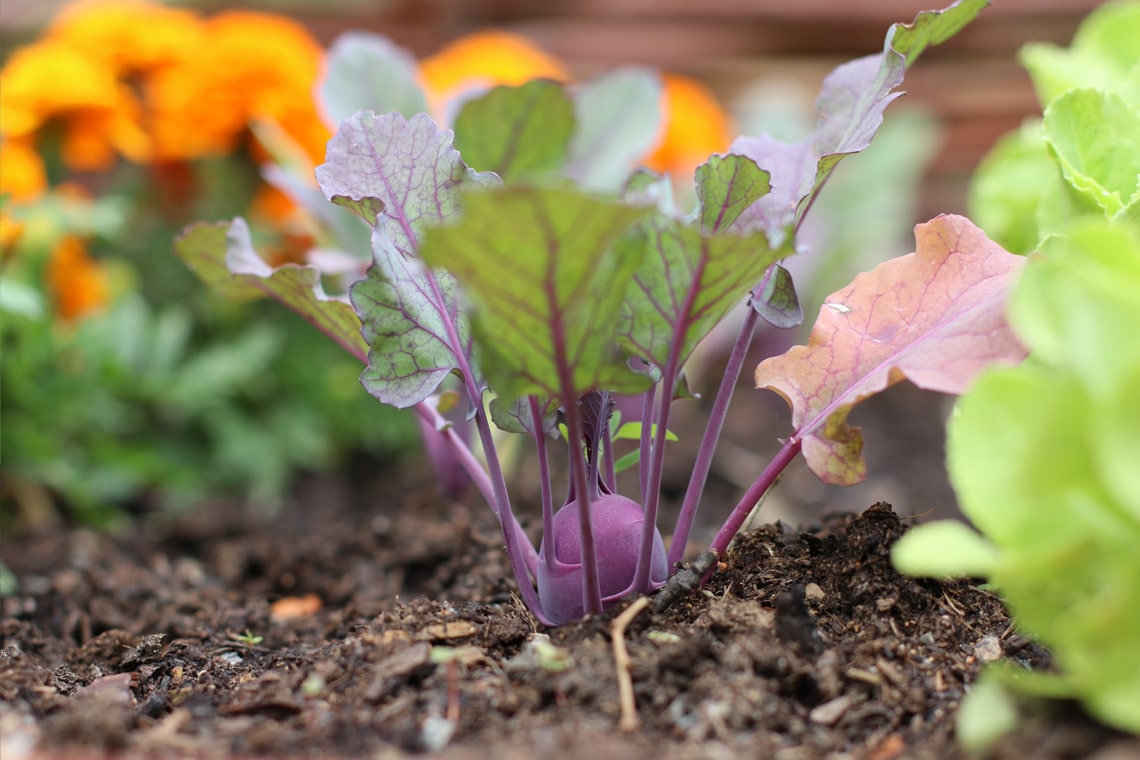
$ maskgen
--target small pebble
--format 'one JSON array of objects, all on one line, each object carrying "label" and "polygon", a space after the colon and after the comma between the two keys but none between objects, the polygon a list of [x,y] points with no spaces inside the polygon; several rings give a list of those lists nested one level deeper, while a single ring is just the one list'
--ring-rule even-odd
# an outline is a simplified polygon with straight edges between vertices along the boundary
[{"label": "small pebble", "polygon": [[812,710],[809,715],[810,720],[815,723],[827,726],[834,726],[839,721],[849,708],[851,704],[851,698],[845,694],[832,700],[819,705]]},{"label": "small pebble", "polygon": [[989,635],[979,640],[974,646],[974,654],[977,659],[984,663],[989,663],[998,660],[1002,655],[1002,646],[997,636]]}]

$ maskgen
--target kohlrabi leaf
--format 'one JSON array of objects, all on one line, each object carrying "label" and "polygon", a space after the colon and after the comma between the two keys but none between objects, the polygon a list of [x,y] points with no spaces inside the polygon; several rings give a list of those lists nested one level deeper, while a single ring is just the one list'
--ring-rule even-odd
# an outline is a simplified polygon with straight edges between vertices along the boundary
[{"label": "kohlrabi leaf", "polygon": [[396,112],[379,116],[371,112],[361,112],[346,120],[329,143],[326,162],[316,168],[317,180],[327,199],[357,213],[374,227],[382,216],[392,221],[388,227],[396,250],[406,255],[414,255],[423,226],[444,222],[457,214],[459,189],[465,182],[498,183],[494,175],[478,174],[468,168],[453,145],[451,130],[440,130],[428,115],[420,113],[408,120]]},{"label": "kohlrabi leaf", "polygon": [[768,173],[760,168],[754,161],[743,155],[712,155],[707,162],[696,169],[695,179],[699,208],[700,224],[709,233],[726,230],[735,222],[742,212],[771,190]]},{"label": "kohlrabi leaf", "polygon": [[365,32],[348,32],[337,38],[328,52],[325,76],[319,87],[319,99],[329,126],[335,129],[339,124],[357,112],[368,111],[379,113],[397,112],[408,118],[427,111],[427,101],[417,82],[417,64],[412,55],[385,37]]},{"label": "kohlrabi leaf", "polygon": [[267,296],[265,292],[246,278],[237,277],[226,267],[227,238],[233,222],[208,223],[199,222],[182,231],[174,242],[174,252],[200,280],[221,296],[233,300],[248,300]]},{"label": "kohlrabi leaf", "polygon": [[659,369],[664,369],[672,350],[676,367],[681,367],[697,343],[733,308],[744,304],[749,292],[760,280],[768,266],[787,252],[770,250],[764,233],[748,235],[705,235],[676,219],[656,213],[637,225],[634,233],[623,238],[617,247],[622,258],[643,259],[623,304],[618,328],[622,346],[635,355],[649,360]]},{"label": "kohlrabi leaf", "polygon": [[1039,100],[1043,107],[1071,88],[1092,87],[1106,91],[1114,91],[1136,72],[1140,54],[1140,6],[1134,2],[1106,3],[1089,15],[1082,23],[1069,48],[1062,48],[1050,43],[1030,43],[1019,52],[1019,60],[1030,72]]},{"label": "kohlrabi leaf", "polygon": [[636,170],[619,193],[619,197],[628,204],[638,206],[653,206],[661,213],[671,216],[679,216],[675,201],[673,183],[670,177],[666,175],[660,175],[644,167]]},{"label": "kohlrabi leaf", "polygon": [[800,325],[803,321],[803,312],[790,273],[778,264],[772,264],[751,302],[754,310],[767,322],[776,328],[789,329]]},{"label": "kohlrabi leaf", "polygon": [[783,235],[800,220],[808,205],[840,160],[867,147],[881,123],[886,107],[901,94],[895,90],[901,84],[906,69],[927,46],[944,41],[969,23],[986,4],[986,0],[961,0],[944,10],[919,13],[911,24],[894,24],[888,32],[883,53],[859,59],[839,66],[826,77],[817,101],[818,124],[815,133],[804,141],[788,144],[767,136],[738,138],[728,152],[748,156],[769,173],[773,192],[742,215],[737,225],[745,229],[765,229],[772,235]]},{"label": "kohlrabi leaf", "polygon": [[1056,157],[1066,181],[1081,194],[1091,199],[1111,218],[1125,207],[1137,191],[1140,161],[1140,104],[1131,105],[1118,95],[1091,89],[1076,89],[1057,97],[1045,110],[1044,133],[1046,141]]},{"label": "kohlrabi leaf", "polygon": [[506,188],[468,192],[463,198],[464,214],[457,224],[428,230],[420,251],[425,261],[454,273],[472,303],[482,367],[494,391],[509,400],[525,394],[557,399],[574,398],[595,387],[630,393],[645,388],[645,378],[630,371],[616,349],[617,322],[625,290],[640,260],[637,256],[618,256],[614,244],[647,210],[601,200],[570,190]]},{"label": "kohlrabi leaf", "polygon": [[779,244],[791,235],[800,205],[813,191],[819,157],[811,137],[794,143],[786,143],[768,135],[737,138],[730,147],[730,152],[748,157],[770,175],[771,191],[742,212],[735,223],[735,228],[740,231],[765,230],[775,244]]},{"label": "kohlrabi leaf", "polygon": [[360,320],[347,301],[326,295],[321,285],[319,272],[315,267],[287,264],[273,269],[254,251],[247,224],[239,218],[228,224],[214,225],[199,224],[182,234],[175,243],[175,253],[206,282],[226,295],[248,297],[256,293],[276,299],[304,318],[363,362],[367,349],[360,334]]},{"label": "kohlrabi leaf", "polygon": [[917,58],[927,47],[940,44],[954,36],[966,26],[989,4],[989,0],[961,0],[940,11],[921,11],[911,24],[898,23],[891,26],[887,36],[886,47],[903,55],[907,66],[912,65]]},{"label": "kohlrabi leaf", "polygon": [[656,143],[663,119],[661,108],[662,85],[658,74],[645,69],[625,68],[613,71],[579,86],[574,98],[577,127],[571,144],[567,175],[585,189],[613,193],[623,186],[640,160]]},{"label": "kohlrabi leaf", "polygon": [[479,171],[492,171],[507,181],[559,172],[566,162],[569,144],[575,128],[574,106],[563,85],[549,80],[532,80],[520,86],[499,86],[464,104],[454,123],[455,145],[467,165]]},{"label": "kohlrabi leaf", "polygon": [[[536,427],[531,410],[528,395],[509,401],[496,397],[489,404],[490,416],[495,425],[506,432],[520,433],[535,436]],[[545,402],[539,401],[542,435],[547,436],[555,436],[558,430],[558,403],[552,399]]]},{"label": "kohlrabi leaf", "polygon": [[382,225],[373,234],[374,261],[365,278],[354,284],[351,290],[352,303],[363,324],[363,337],[368,346],[368,366],[361,376],[361,382],[368,391],[382,402],[401,408],[413,406],[434,393],[446,376],[462,367],[461,357],[471,356],[470,326],[458,306],[454,279],[444,271],[431,272],[421,260],[396,250]]},{"label": "kohlrabi leaf", "polygon": [[365,337],[371,348],[362,382],[375,397],[399,407],[412,406],[432,394],[450,371],[470,369],[471,337],[457,305],[454,280],[444,272],[431,270],[417,259],[423,228],[458,217],[460,188],[464,184],[494,184],[500,181],[494,174],[479,174],[468,168],[452,145],[451,131],[441,131],[425,113],[406,119],[397,113],[380,116],[365,111],[346,120],[330,143],[326,163],[317,168],[317,179],[326,197],[359,213],[374,229],[372,241],[374,264],[367,277],[352,288],[352,300],[362,318]]},{"label": "kohlrabi leaf", "polygon": [[854,484],[865,477],[861,434],[846,423],[853,405],[906,377],[921,388],[960,394],[980,370],[995,364],[1019,362],[1026,354],[1005,320],[1007,292],[1025,260],[998,247],[965,217],[942,216],[916,227],[916,253],[893,259],[856,278],[850,286],[826,298],[807,346],[797,346],[781,356],[767,359],[756,368],[756,385],[778,392],[791,406],[796,433],[808,465],[825,483]]}]

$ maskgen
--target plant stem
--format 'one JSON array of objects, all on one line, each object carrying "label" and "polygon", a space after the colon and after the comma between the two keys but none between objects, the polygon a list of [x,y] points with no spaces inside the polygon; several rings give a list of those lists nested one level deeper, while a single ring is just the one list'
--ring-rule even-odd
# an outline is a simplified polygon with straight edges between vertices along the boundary
[{"label": "plant stem", "polygon": [[[635,591],[649,591],[651,582],[650,574],[653,545],[657,530],[656,521],[659,504],[670,412],[677,381],[680,374],[681,354],[686,331],[675,327],[662,372],[661,390],[657,416],[654,421],[657,426],[651,456],[649,487],[644,502],[645,514],[633,587]],[[707,256],[703,255],[692,273],[692,284],[677,312],[687,319],[692,315],[700,281],[706,266]]]},{"label": "plant stem", "polygon": [[495,504],[493,487],[487,473],[468,446],[456,432],[453,426],[429,402],[425,401],[414,405],[413,410],[426,425],[425,436],[430,431],[441,437],[457,457],[460,465],[471,479],[476,488],[498,516],[498,510]]},{"label": "plant stem", "polygon": [[639,444],[640,454],[638,463],[639,467],[639,485],[640,489],[639,498],[640,503],[644,505],[648,497],[651,442],[651,432],[655,405],[656,383],[644,392],[643,397],[641,420],[642,425]]},{"label": "plant stem", "polygon": [[[582,594],[584,611],[588,614],[597,614],[603,611],[595,541],[592,524],[592,497],[596,490],[596,484],[589,484],[585,457],[582,450],[582,429],[580,409],[574,398],[563,398],[564,414],[571,453],[571,476],[579,509],[579,542],[582,573]],[[563,388],[573,387],[569,382],[563,382]]]},{"label": "plant stem", "polygon": [[[722,429],[759,317],[758,313],[749,303],[746,315],[730,354],[708,420],[674,531],[668,557],[668,565],[672,567],[682,560],[705,486]],[[753,298],[757,291],[753,290]]]},{"label": "plant stem", "polygon": [[604,456],[604,466],[605,484],[610,493],[617,493],[614,446],[610,428],[608,414],[602,429],[602,441]]},{"label": "plant stem", "polygon": [[552,486],[545,437],[542,426],[542,414],[536,397],[531,395],[528,400],[534,427],[534,437],[539,464],[543,534],[543,560],[548,567],[554,567],[556,555],[555,536],[553,525],[554,510],[553,505]]},{"label": "plant stem", "polygon": [[750,486],[713,539],[709,548],[719,556],[723,554],[751,511],[788,465],[801,450],[802,440],[794,436],[785,441],[781,449],[769,463],[755,482]]}]

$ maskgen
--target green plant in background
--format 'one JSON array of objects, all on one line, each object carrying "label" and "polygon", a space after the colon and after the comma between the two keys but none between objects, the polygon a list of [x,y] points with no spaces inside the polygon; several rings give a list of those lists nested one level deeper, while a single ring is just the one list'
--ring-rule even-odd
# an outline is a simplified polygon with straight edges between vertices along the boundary
[{"label": "green plant in background", "polygon": [[[376,405],[346,382],[357,370],[302,320],[260,316],[263,307],[236,309],[231,319],[247,320],[246,326],[196,322],[187,308],[157,309],[135,294],[68,330],[61,330],[44,311],[4,312],[0,336],[4,358],[0,371],[0,403],[5,411],[1,435],[5,497],[17,504],[23,518],[34,521],[51,514],[53,494],[63,500],[79,520],[104,524],[125,516],[122,507],[132,502],[151,507],[184,507],[210,495],[235,494],[272,506],[282,497],[294,471],[329,467],[350,449],[384,452],[403,448],[413,434],[406,420]],[[28,304],[36,306],[35,291],[28,293]]]},{"label": "green plant in background", "polygon": [[946,521],[915,527],[895,546],[894,561],[905,572],[920,575],[988,577],[1011,610],[1020,628],[1037,637],[1053,651],[1060,671],[1055,675],[1002,671],[1007,683],[1034,694],[1078,697],[1097,718],[1126,730],[1140,731],[1140,533],[1140,385],[1140,355],[1133,330],[1140,319],[1140,238],[1133,229],[1083,221],[1066,236],[1053,238],[1043,246],[1043,256],[1030,262],[1015,290],[1009,318],[1032,353],[1018,368],[997,370],[982,377],[959,402],[949,425],[948,466],[964,512],[985,537],[957,522]]},{"label": "green plant in background", "polygon": [[1020,629],[1040,639],[1055,655],[1057,674],[1028,673],[1012,666],[986,673],[959,716],[959,736],[970,748],[981,749],[1017,721],[1007,688],[1036,696],[1077,698],[1098,719],[1127,731],[1140,732],[1140,490],[1140,345],[1135,336],[1140,310],[1140,3],[1106,5],[1086,20],[1069,51],[1032,44],[1021,53],[1046,107],[1044,119],[1003,140],[979,170],[972,195],[978,217],[991,225],[990,233],[1015,249],[1036,250],[1013,294],[1009,320],[1031,354],[1021,366],[986,373],[959,401],[948,425],[948,468],[963,511],[983,535],[958,522],[944,521],[916,527],[896,545],[893,556],[899,569],[915,575],[987,577],[1009,606]]},{"label": "green plant in background", "polygon": [[1022,253],[1032,252],[1047,235],[1064,233],[1071,221],[1087,214],[1140,225],[1140,190],[1137,185],[1140,166],[1140,70],[1140,3],[1108,3],[1084,21],[1068,50],[1045,43],[1024,46],[1019,57],[1030,73],[1045,114],[1042,119],[1029,120],[1018,130],[1002,138],[978,168],[971,187],[970,216],[1007,250]]}]

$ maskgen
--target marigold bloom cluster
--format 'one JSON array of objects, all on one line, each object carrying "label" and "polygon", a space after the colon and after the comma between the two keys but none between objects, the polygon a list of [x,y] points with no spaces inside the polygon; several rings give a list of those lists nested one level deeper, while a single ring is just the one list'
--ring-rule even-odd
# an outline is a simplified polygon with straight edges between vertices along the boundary
[{"label": "marigold bloom cluster", "polygon": [[249,125],[263,119],[278,124],[313,158],[321,156],[328,133],[318,115],[312,92],[324,53],[301,24],[273,14],[231,11],[205,19],[188,10],[170,8],[140,0],[92,0],[67,7],[38,42],[16,51],[0,74],[0,130],[6,139],[30,139],[52,124],[63,127],[62,159],[68,168],[79,171],[106,170],[119,155],[135,162],[190,159],[229,153],[239,145]]}]

